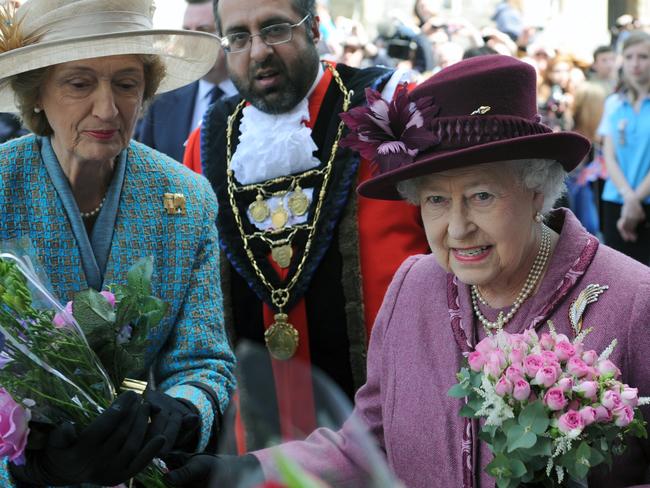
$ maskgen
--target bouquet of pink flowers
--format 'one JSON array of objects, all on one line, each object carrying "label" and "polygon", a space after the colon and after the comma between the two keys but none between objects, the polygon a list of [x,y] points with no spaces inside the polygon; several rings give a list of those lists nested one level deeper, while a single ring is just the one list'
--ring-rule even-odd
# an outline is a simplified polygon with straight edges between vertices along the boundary
[{"label": "bouquet of pink flowers", "polygon": [[[0,258],[0,457],[17,464],[24,464],[31,420],[43,425],[70,422],[82,430],[116,398],[117,388],[140,383],[126,378],[142,376],[144,349],[148,330],[163,318],[167,306],[151,294],[152,259],[139,260],[129,271],[126,285],[111,287],[112,291],[87,290],[79,293],[64,309],[52,296],[37,275],[30,260],[19,253],[1,253]],[[151,464],[138,478],[147,487],[164,487],[161,470]]]},{"label": "bouquet of pink flowers", "polygon": [[449,396],[468,399],[461,411],[462,416],[485,419],[479,438],[488,444],[495,456],[485,469],[495,479],[499,488],[517,487],[522,483],[540,483],[548,487],[561,486],[569,479],[578,480],[586,479],[589,469],[604,462],[611,464],[612,456],[624,449],[623,438],[628,435],[646,438],[645,425],[637,406],[650,403],[650,398],[639,398],[637,390],[619,381],[620,370],[608,359],[617,344],[615,339],[600,355],[595,350],[584,350],[583,341],[590,329],[584,330],[571,342],[566,335],[556,333],[550,321],[550,333],[542,333],[540,338],[532,328],[519,335],[501,331],[482,340],[467,357],[468,365],[457,374],[458,382],[449,391]]}]

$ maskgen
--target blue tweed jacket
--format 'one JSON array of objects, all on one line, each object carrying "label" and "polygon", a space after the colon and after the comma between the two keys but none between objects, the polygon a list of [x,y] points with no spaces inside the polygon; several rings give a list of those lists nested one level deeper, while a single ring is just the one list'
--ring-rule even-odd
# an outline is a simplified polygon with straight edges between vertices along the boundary
[{"label": "blue tweed jacket", "polygon": [[[207,181],[166,156],[132,140],[128,148],[126,171],[104,280],[105,284],[125,282],[127,270],[139,257],[154,256],[153,293],[169,304],[169,310],[164,320],[150,332],[146,360],[159,389],[173,396],[190,400],[199,410],[203,419],[199,449],[206,447],[216,413],[204,389],[187,384],[197,382],[215,391],[222,413],[234,388],[234,360],[224,328],[222,297],[219,278],[218,236],[215,224],[217,201]],[[56,296],[64,303],[77,291],[87,288],[78,246],[62,203],[42,161],[36,136],[31,135],[0,145],[0,240],[27,237],[31,240]],[[163,206],[163,193],[183,193],[186,199],[187,215],[168,215]],[[0,486],[10,486],[6,471],[0,468]]]}]

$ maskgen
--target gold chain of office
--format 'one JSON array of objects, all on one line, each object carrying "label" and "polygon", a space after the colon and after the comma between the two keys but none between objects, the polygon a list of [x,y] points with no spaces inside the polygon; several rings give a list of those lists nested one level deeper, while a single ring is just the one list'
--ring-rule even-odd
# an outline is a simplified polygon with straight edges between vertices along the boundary
[{"label": "gold chain of office", "polygon": [[[234,173],[231,168],[232,154],[232,136],[234,123],[247,102],[243,99],[228,118],[226,135],[227,143],[227,188],[229,200],[246,255],[256,275],[262,283],[270,292],[272,304],[277,308],[277,312],[274,316],[274,323],[265,331],[265,341],[270,353],[274,358],[283,360],[291,358],[297,349],[299,339],[297,330],[288,321],[288,315],[283,311],[290,298],[291,291],[297,282],[303,271],[306,260],[309,255],[327,190],[334,160],[338,149],[338,145],[344,129],[344,123],[340,121],[327,163],[323,172],[323,180],[316,204],[311,225],[305,226],[309,231],[306,241],[305,249],[294,274],[288,284],[281,288],[276,288],[272,285],[259,267],[250,248],[249,239],[259,237],[271,247],[271,253],[274,258],[274,250],[279,249],[274,247],[274,240],[262,235],[266,233],[256,233],[249,235],[245,232],[240,212],[234,194],[242,189],[257,189],[259,193],[264,187],[289,180],[293,186],[296,180],[294,176],[282,177],[275,178],[258,185],[249,185],[245,187],[238,187],[234,180]],[[326,67],[330,70],[334,79],[343,95],[343,112],[348,111],[353,93],[346,88],[339,74],[333,66],[327,63]],[[289,248],[290,253],[291,236],[277,241],[283,243],[282,249]],[[283,232],[283,228],[279,231],[270,231],[269,234]]]}]

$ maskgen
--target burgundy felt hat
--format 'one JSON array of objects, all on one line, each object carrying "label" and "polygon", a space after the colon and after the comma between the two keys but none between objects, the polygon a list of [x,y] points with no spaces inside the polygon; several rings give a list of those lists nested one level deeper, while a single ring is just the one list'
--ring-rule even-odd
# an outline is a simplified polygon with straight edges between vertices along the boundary
[{"label": "burgundy felt hat", "polygon": [[588,152],[591,143],[585,138],[573,132],[552,132],[550,128],[540,123],[536,102],[536,73],[532,66],[509,56],[489,55],[467,59],[440,71],[408,93],[405,87],[399,88],[392,102],[386,103],[374,90],[367,90],[368,106],[354,108],[341,116],[351,132],[340,142],[344,146],[352,147],[373,163],[376,175],[360,185],[358,190],[361,195],[372,198],[393,200],[401,198],[395,187],[397,182],[410,178],[470,165],[514,159],[540,158],[556,160],[568,171],[576,167]]}]

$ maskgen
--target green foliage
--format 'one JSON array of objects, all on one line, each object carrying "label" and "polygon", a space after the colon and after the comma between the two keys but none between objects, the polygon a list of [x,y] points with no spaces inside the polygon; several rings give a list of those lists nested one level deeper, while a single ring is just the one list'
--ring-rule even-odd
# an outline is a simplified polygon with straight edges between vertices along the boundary
[{"label": "green foliage", "polygon": [[[166,304],[151,295],[152,258],[146,258],[135,264],[129,272],[126,285],[115,294],[120,296],[115,308],[96,290],[86,290],[77,294],[73,306],[73,315],[84,333],[70,324],[57,323],[54,310],[58,307],[46,297],[32,295],[26,278],[13,261],[0,259],[0,333],[5,336],[4,351],[11,359],[0,371],[0,386],[5,388],[18,403],[30,400],[32,419],[52,423],[71,421],[82,429],[113,401],[116,392],[113,385],[120,385],[125,375],[143,368],[145,343],[149,328],[158,325],[167,310]],[[150,465],[137,478],[146,488],[165,488],[162,473],[158,467]],[[120,333],[128,324],[134,328],[129,341],[124,341]],[[35,307],[42,302],[50,308],[45,310]]]},{"label": "green foliage", "polygon": [[153,258],[147,257],[139,260],[128,271],[126,285],[114,285],[110,288],[116,299],[114,308],[104,296],[94,290],[87,290],[77,293],[73,300],[73,315],[82,328],[92,349],[96,352],[114,384],[119,387],[126,377],[136,379],[145,377],[144,364],[146,343],[149,330],[159,324],[167,312],[167,304],[152,294],[151,278],[153,273]]}]

